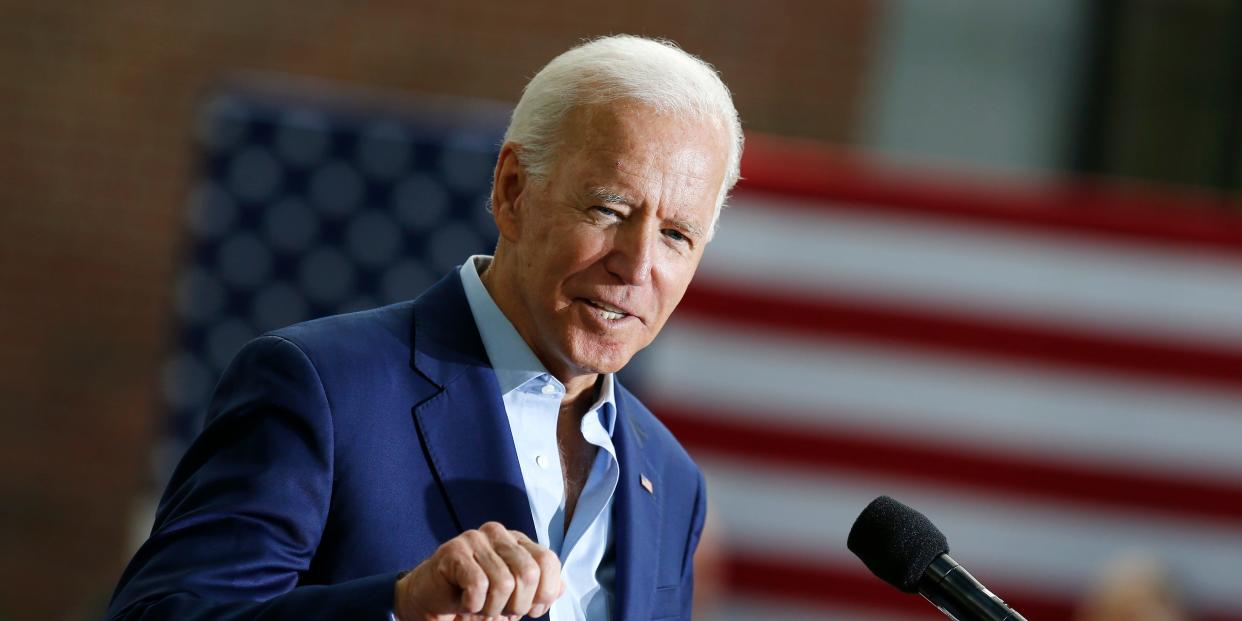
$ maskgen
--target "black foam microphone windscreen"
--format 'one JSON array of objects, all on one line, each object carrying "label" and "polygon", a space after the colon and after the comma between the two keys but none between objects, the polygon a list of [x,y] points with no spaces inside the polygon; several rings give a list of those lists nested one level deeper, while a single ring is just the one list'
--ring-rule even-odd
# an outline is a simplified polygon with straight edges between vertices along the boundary
[{"label": "black foam microphone windscreen", "polygon": [[918,593],[918,583],[933,560],[949,551],[946,537],[921,513],[887,496],[880,496],[871,502],[856,519],[848,536],[847,546],[876,575],[886,582],[905,592]]}]

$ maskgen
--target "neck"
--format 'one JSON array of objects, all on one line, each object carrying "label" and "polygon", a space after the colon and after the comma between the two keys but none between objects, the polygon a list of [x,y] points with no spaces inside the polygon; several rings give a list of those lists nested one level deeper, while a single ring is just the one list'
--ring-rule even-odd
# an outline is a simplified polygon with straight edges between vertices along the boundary
[{"label": "neck", "polygon": [[502,259],[502,250],[498,247],[495,256],[480,275],[480,279],[488,293],[501,311],[509,320],[527,345],[548,371],[566,387],[566,394],[562,404],[580,405],[583,411],[588,407],[595,397],[599,374],[594,372],[584,372],[544,354],[536,344],[533,332],[523,323],[514,319],[526,315],[520,307],[519,297],[515,294],[512,284],[514,280],[508,272]]},{"label": "neck", "polygon": [[[598,374],[592,374],[588,376],[580,376],[572,379],[570,383],[558,377],[566,387],[566,394],[562,402],[562,411],[575,413],[579,416],[586,411],[597,398]],[[577,385],[570,384],[574,381]]]}]

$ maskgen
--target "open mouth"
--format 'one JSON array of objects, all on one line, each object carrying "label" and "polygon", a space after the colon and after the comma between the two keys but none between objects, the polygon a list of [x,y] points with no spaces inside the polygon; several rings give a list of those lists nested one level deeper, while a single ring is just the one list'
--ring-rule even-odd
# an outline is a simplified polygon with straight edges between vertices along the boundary
[{"label": "open mouth", "polygon": [[606,303],[594,300],[582,298],[581,301],[594,308],[599,310],[604,318],[610,320],[619,320],[630,315],[621,309],[610,305]]}]

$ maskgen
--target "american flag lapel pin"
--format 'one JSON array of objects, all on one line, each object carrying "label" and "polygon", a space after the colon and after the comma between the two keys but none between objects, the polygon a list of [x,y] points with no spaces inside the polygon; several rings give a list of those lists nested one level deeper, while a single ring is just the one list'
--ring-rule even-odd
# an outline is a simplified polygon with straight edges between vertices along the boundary
[{"label": "american flag lapel pin", "polygon": [[654,495],[654,491],[652,482],[645,475],[640,473],[640,485],[650,494]]}]

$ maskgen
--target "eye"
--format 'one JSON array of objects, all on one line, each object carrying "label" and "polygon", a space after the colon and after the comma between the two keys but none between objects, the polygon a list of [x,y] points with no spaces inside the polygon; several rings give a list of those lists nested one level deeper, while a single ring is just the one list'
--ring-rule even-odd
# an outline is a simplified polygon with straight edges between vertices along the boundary
[{"label": "eye", "polygon": [[663,231],[666,237],[680,243],[686,243],[690,242],[690,238],[680,231],[679,230],[670,228]]},{"label": "eye", "polygon": [[600,206],[594,206],[591,208],[604,217],[614,219],[620,219],[621,214],[617,211],[608,207]]}]

